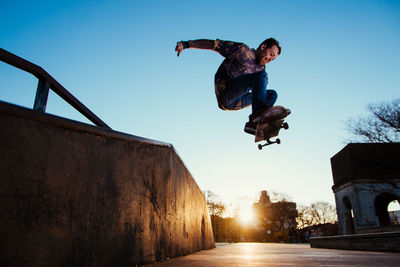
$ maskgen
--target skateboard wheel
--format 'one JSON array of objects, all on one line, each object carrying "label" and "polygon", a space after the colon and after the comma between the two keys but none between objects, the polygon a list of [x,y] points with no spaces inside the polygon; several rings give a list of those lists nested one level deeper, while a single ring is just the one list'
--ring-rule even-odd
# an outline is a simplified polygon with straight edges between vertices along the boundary
[{"label": "skateboard wheel", "polygon": [[281,142],[279,138],[277,139],[276,140],[277,145],[278,144],[282,143]]},{"label": "skateboard wheel", "polygon": [[259,151],[260,150],[262,149],[262,145],[260,143],[258,146]]}]

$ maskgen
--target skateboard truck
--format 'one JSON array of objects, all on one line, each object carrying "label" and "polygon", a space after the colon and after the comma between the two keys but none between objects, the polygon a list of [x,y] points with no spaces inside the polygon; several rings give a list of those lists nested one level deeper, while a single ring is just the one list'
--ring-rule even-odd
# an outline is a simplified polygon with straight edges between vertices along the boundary
[{"label": "skateboard truck", "polygon": [[[289,109],[285,109],[285,108],[281,106],[277,106],[269,109],[265,111],[265,113],[261,115],[260,119],[257,124],[254,135],[255,135],[255,141],[256,143],[260,141],[267,141],[263,144],[259,144],[257,149],[261,150],[265,146],[273,144],[281,144],[280,138],[270,139],[278,136],[280,129],[285,129],[286,131],[289,127],[288,123],[284,122],[284,119],[291,113]],[[245,128],[245,132],[250,133],[247,128],[247,122]]]},{"label": "skateboard truck", "polygon": [[280,144],[281,142],[279,138],[278,138],[274,141],[269,140],[271,139],[266,140],[266,143],[262,145],[260,144],[258,145],[258,149],[260,150],[265,146],[270,145],[276,143],[276,144]]},{"label": "skateboard truck", "polygon": [[[274,141],[269,140],[271,139],[267,139],[265,144],[260,144],[258,145],[258,149],[260,150],[265,146],[270,145],[276,143],[276,144],[280,144],[281,142],[279,138],[278,138]],[[287,124],[286,122],[282,124],[280,128],[282,128],[286,130],[289,128],[288,122]]]}]

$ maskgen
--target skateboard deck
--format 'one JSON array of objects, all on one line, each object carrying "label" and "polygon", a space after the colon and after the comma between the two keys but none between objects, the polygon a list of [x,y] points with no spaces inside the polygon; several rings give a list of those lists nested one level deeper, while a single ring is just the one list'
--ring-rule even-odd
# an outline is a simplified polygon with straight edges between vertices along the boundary
[{"label": "skateboard deck", "polygon": [[255,134],[255,142],[266,141],[266,143],[262,145],[260,143],[258,146],[259,149],[267,145],[273,144],[275,143],[280,144],[280,139],[271,140],[271,138],[278,136],[279,132],[281,128],[288,129],[289,125],[283,120],[290,114],[290,110],[285,108],[281,106],[276,106],[268,110],[262,115],[260,120],[258,123]]}]

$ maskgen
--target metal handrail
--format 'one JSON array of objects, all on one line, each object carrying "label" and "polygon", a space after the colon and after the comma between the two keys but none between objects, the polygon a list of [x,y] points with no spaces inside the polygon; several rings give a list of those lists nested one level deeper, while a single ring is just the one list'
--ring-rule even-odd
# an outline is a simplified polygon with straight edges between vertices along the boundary
[{"label": "metal handrail", "polygon": [[68,91],[41,67],[32,63],[9,52],[1,48],[0,49],[0,60],[6,63],[29,73],[37,77],[39,81],[36,93],[35,101],[33,109],[41,112],[45,112],[47,101],[49,89],[51,89],[58,95],[83,115],[92,122],[96,125],[108,129],[112,129],[99,118],[84,105]]}]

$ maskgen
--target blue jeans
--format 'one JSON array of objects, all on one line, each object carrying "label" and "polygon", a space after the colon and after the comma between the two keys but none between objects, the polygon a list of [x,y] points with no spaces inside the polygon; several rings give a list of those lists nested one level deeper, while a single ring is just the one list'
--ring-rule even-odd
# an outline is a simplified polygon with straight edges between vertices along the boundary
[{"label": "blue jeans", "polygon": [[223,94],[222,94],[220,98],[220,102],[223,107],[228,110],[238,110],[246,107],[252,104],[252,112],[262,109],[272,107],[275,103],[277,99],[277,94],[275,90],[267,90],[268,79],[265,71],[248,74],[244,74],[234,78],[230,79],[227,83],[227,87]]}]

